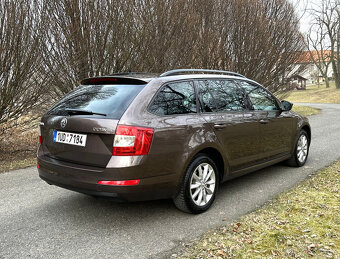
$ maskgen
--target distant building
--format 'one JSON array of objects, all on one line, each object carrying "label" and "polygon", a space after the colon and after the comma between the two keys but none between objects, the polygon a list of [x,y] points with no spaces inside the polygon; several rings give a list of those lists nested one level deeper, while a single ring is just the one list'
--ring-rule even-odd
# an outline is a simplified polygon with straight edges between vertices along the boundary
[{"label": "distant building", "polygon": [[307,78],[305,78],[297,74],[296,74],[292,76],[288,79],[288,83],[289,82],[291,88],[294,89],[301,90],[305,90],[306,88]]},{"label": "distant building", "polygon": [[[321,74],[317,66],[313,61],[313,59],[315,60],[319,60],[322,58],[321,51],[303,51],[295,63],[295,67],[293,70],[292,76],[289,76],[289,78],[292,78],[293,76],[297,76],[301,77],[301,80],[306,79],[306,83],[309,84],[320,82],[324,82],[326,80],[325,79]],[[326,61],[326,62],[330,62],[331,51],[329,50],[325,50],[324,52],[323,50],[323,55]],[[329,64],[328,69],[328,78],[332,78],[333,76],[333,69],[331,64]],[[325,66],[321,61],[319,62],[320,66],[324,67]],[[295,71],[300,71],[297,73],[293,72]],[[303,69],[302,70],[299,68],[303,67]]]}]

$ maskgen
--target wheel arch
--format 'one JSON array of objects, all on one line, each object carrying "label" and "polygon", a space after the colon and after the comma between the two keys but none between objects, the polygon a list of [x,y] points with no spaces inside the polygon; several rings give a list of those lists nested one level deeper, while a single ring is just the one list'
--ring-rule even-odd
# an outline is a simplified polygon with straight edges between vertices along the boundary
[{"label": "wheel arch", "polygon": [[309,125],[306,124],[302,126],[301,130],[305,130],[307,132],[309,141],[309,146],[311,142],[311,129]]},{"label": "wheel arch", "polygon": [[225,177],[228,172],[228,165],[227,161],[223,157],[221,153],[217,148],[213,147],[205,147],[198,150],[193,154],[189,160],[188,165],[190,164],[192,160],[200,154],[204,154],[211,158],[216,164],[217,168],[218,166],[219,174],[219,182],[222,183],[223,181],[226,177]]}]

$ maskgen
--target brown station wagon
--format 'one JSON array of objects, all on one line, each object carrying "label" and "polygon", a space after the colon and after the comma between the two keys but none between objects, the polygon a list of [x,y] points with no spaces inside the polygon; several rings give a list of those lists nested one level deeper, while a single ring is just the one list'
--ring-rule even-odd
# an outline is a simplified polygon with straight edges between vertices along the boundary
[{"label": "brown station wagon", "polygon": [[40,177],[48,183],[68,189],[94,196],[104,196],[127,201],[172,198],[177,207],[185,212],[199,213],[208,209],[214,201],[219,185],[226,180],[284,161],[293,166],[303,166],[307,159],[311,137],[311,131],[308,119],[291,111],[292,104],[286,101],[281,102],[261,85],[234,72],[196,69],[179,69],[166,72],[158,76],[135,73],[117,74],[109,76],[84,79],[81,84],[52,107],[41,119],[38,154],[38,169]]}]

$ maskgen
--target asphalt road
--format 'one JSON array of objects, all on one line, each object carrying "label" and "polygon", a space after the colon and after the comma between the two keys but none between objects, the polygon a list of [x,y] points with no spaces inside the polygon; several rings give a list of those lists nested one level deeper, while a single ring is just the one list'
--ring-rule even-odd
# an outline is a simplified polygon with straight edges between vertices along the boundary
[{"label": "asphalt road", "polygon": [[100,258],[143,258],[147,257],[158,258],[169,257],[176,252],[183,242],[197,238],[208,229],[222,225],[256,209],[283,191],[292,187],[319,169],[340,158],[340,104],[309,104],[311,106],[323,109],[321,114],[310,117],[312,129],[312,143],[308,163],[302,168],[292,168],[281,165],[276,165],[247,175],[223,184],[213,207],[206,213],[199,215],[191,215],[179,212],[169,200],[133,203],[116,203],[105,200],[99,200],[80,194],[49,185],[39,179],[36,168],[29,168],[0,174],[0,258]]}]

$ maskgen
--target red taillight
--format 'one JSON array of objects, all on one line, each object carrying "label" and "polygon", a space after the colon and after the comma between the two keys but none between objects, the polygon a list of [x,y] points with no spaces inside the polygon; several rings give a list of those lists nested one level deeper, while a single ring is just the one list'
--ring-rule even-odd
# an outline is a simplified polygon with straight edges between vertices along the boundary
[{"label": "red taillight", "polygon": [[130,156],[147,155],[149,151],[151,145],[153,134],[153,129],[149,128],[146,128],[131,126],[118,125],[116,130],[113,147],[113,156]]},{"label": "red taillight", "polygon": [[37,167],[39,170],[40,166],[37,162]]},{"label": "red taillight", "polygon": [[39,133],[39,143],[41,144],[43,141],[41,134],[41,129],[42,121],[38,127]]},{"label": "red taillight", "polygon": [[103,185],[108,185],[125,186],[134,185],[138,185],[140,181],[141,180],[137,179],[135,180],[131,180],[115,181],[99,181],[96,183]]}]

